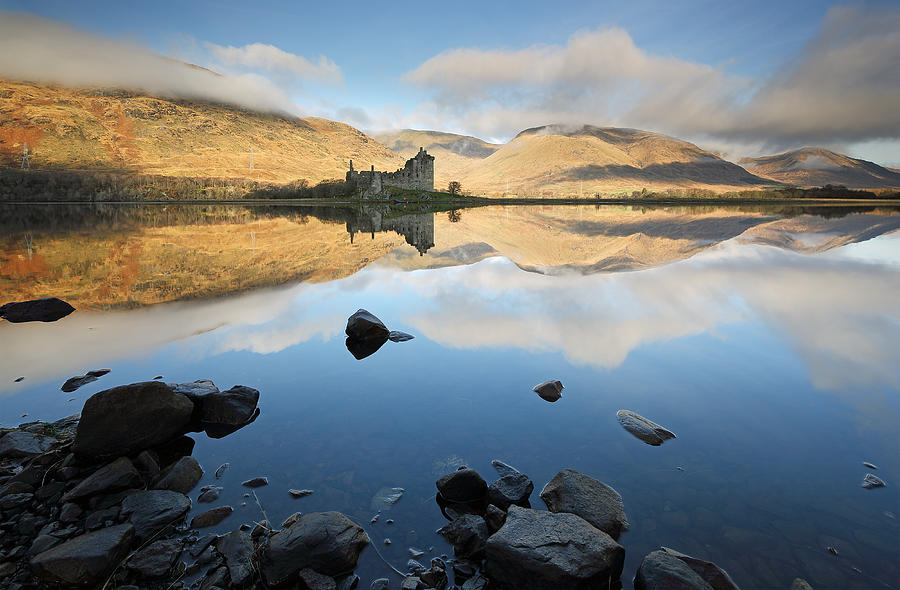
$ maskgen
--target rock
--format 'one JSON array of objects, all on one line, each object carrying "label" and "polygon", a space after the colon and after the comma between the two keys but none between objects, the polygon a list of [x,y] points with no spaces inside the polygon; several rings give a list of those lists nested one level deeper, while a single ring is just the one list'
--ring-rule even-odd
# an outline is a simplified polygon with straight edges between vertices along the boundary
[{"label": "rock", "polygon": [[261,570],[267,582],[272,585],[278,585],[286,581],[299,571],[309,566],[321,574],[334,575],[354,570],[361,550],[370,542],[363,529],[339,512],[320,512],[303,515],[294,523],[271,536],[268,547],[263,555]]},{"label": "rock", "polygon": [[487,485],[485,481],[475,470],[467,468],[460,468],[459,470],[446,474],[437,480],[436,486],[441,496],[447,501],[463,503],[476,502],[484,499],[487,493]]},{"label": "rock", "polygon": [[36,555],[48,550],[53,547],[58,545],[63,542],[63,540],[52,535],[47,534],[43,535],[40,535],[36,537],[28,551],[28,555]]},{"label": "rock", "polygon": [[634,590],[713,590],[713,586],[707,583],[703,578],[684,562],[678,558],[662,550],[657,550],[644,557],[637,571],[634,581]]},{"label": "rock", "polygon": [[168,539],[154,542],[136,553],[126,562],[126,567],[142,577],[149,578],[159,578],[165,576],[172,568],[175,562],[181,553],[182,547],[181,541],[177,539]]},{"label": "rock", "polygon": [[543,400],[550,402],[557,402],[561,397],[562,388],[564,388],[561,382],[557,380],[552,380],[543,382],[535,386],[533,389]]},{"label": "rock", "polygon": [[58,442],[55,438],[22,431],[11,431],[0,439],[0,458],[30,458],[41,454],[50,450],[53,443]]},{"label": "rock", "polygon": [[195,442],[192,438],[184,435],[171,439],[167,442],[153,448],[153,452],[157,455],[157,465],[168,465],[172,464],[182,457],[192,455]]},{"label": "rock", "polygon": [[34,493],[35,489],[33,485],[22,481],[12,481],[0,487],[0,497],[12,494],[17,494]]},{"label": "rock", "polygon": [[193,402],[197,404],[206,396],[220,391],[211,380],[205,379],[201,379],[190,383],[168,384],[175,392],[180,393],[188,397]]},{"label": "rock", "polygon": [[114,492],[137,487],[143,487],[143,482],[139,472],[135,468],[131,461],[126,457],[121,457],[94,472],[75,487],[63,495],[61,500],[66,503],[80,500],[97,494]]},{"label": "rock", "polygon": [[659,446],[665,441],[671,439],[676,438],[675,434],[655,423],[629,410],[618,410],[617,415],[618,421],[628,432],[644,442],[653,446]]},{"label": "rock", "polygon": [[87,372],[85,375],[69,378],[61,387],[61,391],[68,393],[74,392],[82,386],[97,380],[100,377],[110,372],[110,369],[100,369]]},{"label": "rock", "polygon": [[133,462],[134,465],[143,476],[149,480],[153,479],[158,475],[160,470],[155,453],[145,450],[138,454],[135,458]]},{"label": "rock", "polygon": [[584,590],[617,586],[623,567],[625,550],[607,534],[595,528],[578,516],[571,514],[546,512],[511,506],[504,527],[488,539],[486,547],[486,569],[488,576],[519,590],[539,590],[549,588],[565,588],[569,590]]},{"label": "rock", "polygon": [[861,486],[866,489],[872,489],[876,488],[885,487],[886,483],[880,478],[872,474],[866,474]]},{"label": "rock", "polygon": [[610,535],[616,541],[623,530],[629,529],[621,496],[612,488],[596,479],[571,469],[564,469],[556,474],[539,494],[550,511],[556,513],[570,513],[578,515],[596,528]]},{"label": "rock", "polygon": [[528,477],[518,472],[517,474],[504,476],[493,482],[488,489],[488,502],[505,511],[510,505],[515,504],[523,507],[530,508],[529,498],[534,488],[534,484]]},{"label": "rock", "polygon": [[390,588],[390,584],[389,579],[385,578],[380,578],[373,580],[370,586],[370,590],[387,590]]},{"label": "rock", "polygon": [[222,487],[214,486],[205,486],[202,489],[201,494],[198,496],[197,501],[203,503],[207,503],[215,501],[219,496],[223,489]]},{"label": "rock", "polygon": [[306,590],[336,590],[336,584],[333,578],[318,573],[311,568],[305,568],[299,571],[298,576],[303,586]]},{"label": "rock", "polygon": [[362,340],[349,337],[345,340],[345,345],[348,350],[357,360],[361,360],[370,356],[376,352],[388,341],[386,337],[380,338],[371,338]]},{"label": "rock", "polygon": [[219,480],[225,471],[230,465],[231,464],[226,462],[221,465],[216,469],[215,474],[215,478]]},{"label": "rock", "polygon": [[468,558],[480,555],[484,551],[485,543],[488,538],[488,529],[485,520],[480,516],[469,514],[465,514],[454,520],[437,531],[441,535],[453,546],[455,555],[461,558]]},{"label": "rock", "polygon": [[716,590],[739,590],[738,586],[735,584],[728,574],[714,563],[686,555],[670,548],[662,547],[661,551],[680,560],[689,567],[707,583]]},{"label": "rock", "polygon": [[174,392],[163,383],[152,381],[110,388],[93,395],[85,403],[72,448],[76,455],[91,458],[115,455],[128,455],[164,443],[181,434],[190,421],[194,406],[186,396]]},{"label": "rock", "polygon": [[432,588],[445,588],[447,584],[448,580],[446,572],[446,564],[438,558],[434,558],[431,562],[431,568],[417,574],[423,584],[423,587]]},{"label": "rock", "polygon": [[795,578],[791,585],[790,590],[814,590],[806,580],[800,578]]},{"label": "rock", "polygon": [[233,508],[230,506],[220,506],[207,511],[193,517],[190,524],[191,528],[206,528],[220,523],[233,512]]},{"label": "rock", "polygon": [[95,511],[86,517],[84,525],[87,530],[94,530],[106,526],[111,526],[106,523],[115,523],[118,518],[120,511],[120,506],[115,506],[109,508]]},{"label": "rock", "polygon": [[242,587],[250,581],[254,571],[253,559],[254,551],[252,540],[246,533],[239,531],[234,531],[219,538],[216,545],[217,550],[223,555],[233,586]]},{"label": "rock", "polygon": [[289,489],[289,494],[294,498],[300,498],[308,496],[313,494],[313,490],[305,489],[301,490],[293,489]]},{"label": "rock", "polygon": [[190,500],[185,496],[177,492],[166,490],[148,490],[134,493],[126,497],[122,503],[121,516],[126,519],[134,525],[135,534],[138,539],[144,540],[163,528],[182,519],[190,508]]},{"label": "rock", "polygon": [[499,477],[503,477],[508,476],[521,474],[521,472],[509,465],[499,460],[495,459],[491,462],[494,468],[497,472]]},{"label": "rock", "polygon": [[20,302],[13,302],[0,306],[0,317],[12,323],[17,323],[34,321],[51,322],[59,320],[73,312],[75,308],[63,300],[53,297]]},{"label": "rock", "polygon": [[202,477],[204,473],[198,462],[191,456],[186,456],[181,458],[165,470],[153,486],[154,489],[170,490],[185,494],[189,492],[195,487]]},{"label": "rock", "polygon": [[379,489],[373,497],[370,504],[371,509],[374,510],[388,509],[397,503],[401,498],[405,490],[404,488],[394,487],[392,488],[384,487]]},{"label": "rock", "polygon": [[483,576],[479,575],[476,575],[465,581],[460,590],[485,590],[488,588],[489,580]]},{"label": "rock", "polygon": [[485,516],[485,521],[488,527],[489,534],[493,534],[501,528],[502,528],[506,518],[506,512],[497,507],[492,504],[489,504],[486,509]]},{"label": "rock", "polygon": [[337,586],[336,590],[354,590],[358,586],[359,582],[359,577],[354,574],[350,574],[345,576],[336,578],[336,582]]},{"label": "rock", "polygon": [[58,520],[63,523],[71,523],[75,522],[79,519],[83,512],[82,508],[73,503],[67,503],[62,506],[58,516]]},{"label": "rock", "polygon": [[408,553],[412,559],[418,559],[424,555],[426,553],[423,551],[419,550],[415,548],[410,547],[408,550]]},{"label": "rock", "polygon": [[34,496],[32,493],[22,493],[20,494],[8,494],[0,498],[0,510],[12,510],[18,508],[31,502]]},{"label": "rock", "polygon": [[415,338],[414,336],[404,332],[398,331],[390,331],[388,335],[388,339],[393,342],[403,342],[408,341]]},{"label": "rock", "polygon": [[228,567],[222,566],[207,574],[200,586],[200,590],[212,590],[229,588],[228,579]]},{"label": "rock", "polygon": [[877,470],[878,468],[877,466],[870,462],[863,462],[863,465],[868,468],[873,470]]},{"label": "rock", "polygon": [[351,338],[357,340],[388,339],[390,332],[382,322],[376,317],[365,309],[360,309],[349,317],[345,331],[346,335]]},{"label": "rock", "polygon": [[75,585],[92,585],[103,581],[105,576],[128,554],[135,532],[132,524],[123,524],[80,535],[37,555],[31,559],[30,565],[35,576],[45,582]]},{"label": "rock", "polygon": [[252,488],[256,488],[268,485],[268,481],[267,477],[257,477],[244,481],[241,485]]},{"label": "rock", "polygon": [[258,390],[245,386],[237,385],[226,391],[211,393],[199,399],[200,408],[199,413],[201,424],[209,437],[213,438],[221,438],[241,428],[254,421],[259,414],[257,405],[260,394]]},{"label": "rock", "polygon": [[407,576],[401,583],[401,590],[423,590],[426,586],[422,583],[421,579],[415,576]]}]

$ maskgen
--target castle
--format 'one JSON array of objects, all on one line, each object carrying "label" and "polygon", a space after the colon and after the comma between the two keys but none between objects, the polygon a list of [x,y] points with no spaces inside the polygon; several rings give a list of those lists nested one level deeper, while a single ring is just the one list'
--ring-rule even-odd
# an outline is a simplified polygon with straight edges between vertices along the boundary
[{"label": "castle", "polygon": [[386,185],[406,189],[434,191],[434,156],[429,155],[421,146],[416,156],[406,161],[404,167],[394,172],[374,171],[374,164],[370,171],[358,171],[354,169],[352,159],[350,163],[350,168],[346,175],[346,182],[354,185],[357,191],[366,197],[381,195]]}]

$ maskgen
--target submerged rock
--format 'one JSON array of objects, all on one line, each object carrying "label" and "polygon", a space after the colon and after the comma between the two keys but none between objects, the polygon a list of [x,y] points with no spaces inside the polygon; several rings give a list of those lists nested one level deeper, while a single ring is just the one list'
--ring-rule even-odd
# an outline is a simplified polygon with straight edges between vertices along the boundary
[{"label": "submerged rock", "polygon": [[221,438],[234,432],[252,422],[259,416],[257,405],[260,395],[258,390],[245,386],[237,385],[224,392],[212,392],[199,399],[199,412],[201,423],[207,435],[213,438]]},{"label": "submerged rock", "polygon": [[871,489],[885,487],[886,483],[880,478],[872,474],[866,474],[861,486],[866,489]]},{"label": "submerged rock", "polygon": [[301,498],[314,494],[313,490],[305,489],[301,490],[293,489],[289,489],[289,493],[292,497],[297,498]]},{"label": "submerged rock", "polygon": [[255,488],[264,486],[268,485],[268,481],[267,477],[256,477],[245,481],[240,484],[246,487]]},{"label": "submerged rock", "polygon": [[627,530],[628,524],[621,496],[612,488],[596,479],[571,469],[564,469],[557,473],[546,485],[540,494],[550,511],[556,513],[570,513],[578,515],[596,528],[608,534],[616,541],[623,530]]},{"label": "submerged rock", "polygon": [[382,339],[386,340],[389,336],[390,332],[382,321],[365,309],[360,309],[349,317],[345,331],[346,335],[350,338],[357,340]]},{"label": "submerged rock", "polygon": [[0,307],[0,317],[12,323],[18,323],[34,321],[51,322],[56,321],[75,311],[74,307],[59,298],[52,297],[20,302],[10,302]]},{"label": "submerged rock", "polygon": [[558,401],[561,397],[561,393],[564,387],[560,380],[551,380],[540,383],[533,388],[533,389],[541,398],[549,402],[553,402]]},{"label": "submerged rock", "polygon": [[725,571],[715,564],[711,562],[690,556],[669,548],[661,547],[661,551],[682,561],[703,579],[707,583],[716,590],[739,590],[739,588]]},{"label": "submerged rock", "polygon": [[373,510],[378,510],[391,507],[397,503],[402,497],[405,490],[404,488],[395,487],[393,488],[383,487],[373,496],[370,505]]},{"label": "submerged rock", "polygon": [[61,391],[68,393],[74,392],[82,386],[97,380],[98,378],[112,371],[109,369],[100,369],[98,370],[89,371],[84,375],[70,378],[60,387]]},{"label": "submerged rock", "polygon": [[35,556],[30,562],[33,574],[40,580],[51,583],[75,585],[93,585],[102,582],[105,576],[128,554],[135,530],[131,524],[122,524],[87,533],[69,540]]},{"label": "submerged rock", "polygon": [[659,446],[665,441],[676,437],[674,433],[640,415],[628,410],[619,410],[617,414],[618,421],[628,432],[644,442],[653,446]]}]

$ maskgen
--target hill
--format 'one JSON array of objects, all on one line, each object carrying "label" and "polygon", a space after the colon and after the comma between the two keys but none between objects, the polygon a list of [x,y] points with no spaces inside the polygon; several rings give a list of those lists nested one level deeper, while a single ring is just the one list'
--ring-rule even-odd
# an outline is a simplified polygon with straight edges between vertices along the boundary
[{"label": "hill", "polygon": [[821,148],[805,147],[773,156],[741,159],[741,163],[754,174],[780,182],[804,186],[842,185],[851,188],[900,188],[900,173],[865,160],[857,159]]},{"label": "hill", "polygon": [[501,145],[489,143],[474,137],[436,131],[405,129],[397,131],[390,131],[372,134],[375,139],[404,158],[413,157],[422,146],[431,154],[435,156],[435,188],[445,188],[451,180],[460,180],[464,175],[464,171],[471,163],[489,156],[499,149]]},{"label": "hill", "polygon": [[71,89],[0,80],[0,165],[18,165],[22,159],[23,143],[27,142],[33,168],[111,169],[174,176],[245,178],[271,182],[286,182],[303,178],[313,183],[332,178],[343,178],[350,159],[375,165],[377,169],[394,169],[402,165],[403,158],[349,125],[318,118],[302,118],[255,112],[224,105],[153,97],[130,91],[103,89]]},{"label": "hill", "polygon": [[461,179],[463,186],[471,190],[492,193],[504,193],[508,184],[510,194],[551,196],[634,191],[643,189],[660,190],[671,188],[699,188],[722,190],[770,185],[771,181],[751,174],[742,168],[688,142],[652,132],[623,128],[601,128],[588,125],[578,126],[549,125],[525,130],[488,157],[475,161],[465,169]]}]

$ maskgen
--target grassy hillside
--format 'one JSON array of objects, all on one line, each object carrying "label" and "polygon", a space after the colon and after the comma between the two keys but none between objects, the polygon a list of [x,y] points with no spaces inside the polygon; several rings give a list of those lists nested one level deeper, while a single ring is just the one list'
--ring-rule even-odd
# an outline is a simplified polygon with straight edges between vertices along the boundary
[{"label": "grassy hillside", "polygon": [[317,118],[304,119],[248,111],[228,106],[151,97],[122,90],[76,90],[0,80],[0,165],[19,165],[26,141],[34,168],[113,169],[172,176],[243,178],[267,182],[286,182],[303,178],[312,183],[331,178],[343,178],[350,159],[375,165],[377,169],[393,170],[401,165],[404,159],[354,128],[344,124]]},{"label": "grassy hillside", "polygon": [[878,189],[883,188],[900,188],[900,173],[865,160],[856,159],[821,148],[807,147],[777,155],[755,158],[748,158],[741,160],[742,164],[755,174],[781,182],[803,186],[843,185],[852,188]]}]

